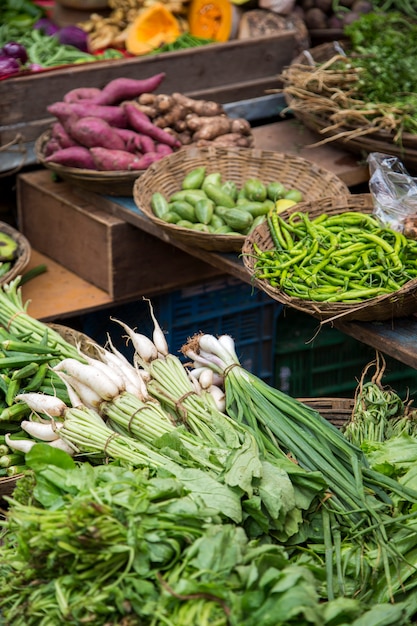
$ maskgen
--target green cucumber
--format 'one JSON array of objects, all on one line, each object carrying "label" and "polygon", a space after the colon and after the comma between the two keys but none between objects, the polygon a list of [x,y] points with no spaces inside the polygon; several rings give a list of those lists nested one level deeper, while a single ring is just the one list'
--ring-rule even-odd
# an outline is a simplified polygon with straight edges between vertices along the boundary
[{"label": "green cucumber", "polygon": [[255,178],[250,178],[245,181],[244,188],[245,195],[248,200],[255,201],[259,201],[263,202],[267,197],[267,189],[265,185],[259,179]]},{"label": "green cucumber", "polygon": [[178,214],[173,211],[168,211],[168,212],[164,214],[163,220],[168,223],[174,224],[178,223],[181,219],[181,218]]},{"label": "green cucumber", "polygon": [[193,206],[189,203],[185,201],[176,201],[169,204],[170,211],[177,213],[181,218],[181,219],[186,220],[192,222],[196,222],[195,210]]},{"label": "green cucumber", "polygon": [[169,211],[169,207],[168,202],[161,192],[156,192],[152,194],[151,201],[151,207],[153,212],[155,216],[161,219],[164,219],[164,215]]},{"label": "green cucumber", "polygon": [[234,231],[242,232],[249,228],[253,222],[253,218],[251,214],[238,208],[230,208],[222,217],[227,225]]},{"label": "green cucumber", "polygon": [[222,184],[222,178],[221,173],[217,172],[213,172],[215,173],[208,174],[205,178],[201,186],[201,187],[204,191],[207,184],[212,184],[217,186],[221,186]]},{"label": "green cucumber", "polygon": [[235,203],[233,199],[219,187],[215,185],[209,183],[203,188],[209,198],[217,205],[219,205],[230,208],[235,208]]},{"label": "green cucumber", "polygon": [[182,189],[184,190],[197,189],[201,188],[205,178],[206,168],[203,166],[195,168],[186,174],[182,182]]},{"label": "green cucumber", "polygon": [[198,222],[206,225],[210,223],[212,219],[214,212],[214,202],[208,198],[206,199],[200,199],[195,205],[195,215]]}]

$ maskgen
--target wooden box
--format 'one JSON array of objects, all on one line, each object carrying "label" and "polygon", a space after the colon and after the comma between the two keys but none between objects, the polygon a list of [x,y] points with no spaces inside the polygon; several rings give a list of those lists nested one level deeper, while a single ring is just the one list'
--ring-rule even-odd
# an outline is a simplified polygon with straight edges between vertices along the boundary
[{"label": "wooden box", "polygon": [[193,97],[215,100],[223,104],[263,96],[268,89],[279,87],[278,74],[294,59],[296,46],[295,31],[286,31],[276,35],[247,40],[236,40],[221,44],[212,44],[202,47],[143,57],[80,64],[0,81],[0,146],[19,141],[25,145],[35,141],[40,134],[48,128],[53,119],[46,109],[48,105],[63,98],[65,93],[76,87],[102,87],[114,78],[123,77],[143,79],[163,71],[167,75],[157,91],[160,93],[182,92]]},{"label": "wooden box", "polygon": [[33,248],[54,260],[84,279],[107,292],[116,300],[129,299],[138,296],[151,296],[182,287],[219,274],[220,271],[200,261],[117,217],[99,208],[99,204],[74,193],[68,183],[53,181],[50,171],[42,170],[21,174],[17,178],[18,229],[26,236]]}]

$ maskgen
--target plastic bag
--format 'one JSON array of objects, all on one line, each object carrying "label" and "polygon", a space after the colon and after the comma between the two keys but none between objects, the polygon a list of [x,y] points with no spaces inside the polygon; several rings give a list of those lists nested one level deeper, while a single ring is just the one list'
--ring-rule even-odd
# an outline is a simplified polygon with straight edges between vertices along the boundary
[{"label": "plastic bag", "polygon": [[407,171],[401,161],[396,157],[381,153],[375,152],[369,154],[367,161],[369,165],[370,175],[369,186],[374,206],[374,213],[385,225],[398,232],[404,232],[404,221],[411,216],[417,217],[417,178],[412,177]]}]

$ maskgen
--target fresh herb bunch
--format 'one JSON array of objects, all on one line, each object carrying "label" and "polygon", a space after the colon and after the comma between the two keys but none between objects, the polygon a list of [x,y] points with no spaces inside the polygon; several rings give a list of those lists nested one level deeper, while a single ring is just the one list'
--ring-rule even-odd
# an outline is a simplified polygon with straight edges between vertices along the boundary
[{"label": "fresh herb bunch", "polygon": [[345,27],[345,33],[350,38],[353,54],[349,55],[352,65],[362,69],[358,77],[357,90],[363,100],[373,102],[381,102],[409,106],[415,110],[417,103],[417,24],[408,20],[399,12],[389,13],[373,12],[362,16],[351,24]]}]

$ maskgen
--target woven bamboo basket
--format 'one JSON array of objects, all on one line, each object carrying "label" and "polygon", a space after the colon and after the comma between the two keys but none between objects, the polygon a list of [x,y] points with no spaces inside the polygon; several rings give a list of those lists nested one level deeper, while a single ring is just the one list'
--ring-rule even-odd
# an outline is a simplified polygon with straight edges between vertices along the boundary
[{"label": "woven bamboo basket", "polygon": [[22,274],[30,260],[31,248],[29,241],[18,231],[5,222],[0,222],[0,231],[12,237],[18,243],[18,250],[16,258],[12,263],[12,265],[9,271],[0,277],[0,284],[5,284],[9,282],[13,279]]},{"label": "woven bamboo basket", "polygon": [[351,418],[355,403],[354,399],[346,398],[320,397],[322,398],[298,398],[299,401],[315,410],[323,417],[329,421],[338,428],[341,428],[347,424]]},{"label": "woven bamboo basket", "polygon": [[[69,327],[63,325],[52,323],[47,325],[57,332],[67,341],[72,345],[78,345],[83,351],[91,356],[97,356],[97,344],[89,337],[83,333]],[[0,477],[0,511],[1,509],[1,500],[6,496],[11,495],[17,482],[24,474],[17,474],[16,476],[10,477]]]},{"label": "woven bamboo basket", "polygon": [[189,148],[177,152],[151,165],[143,175],[135,181],[133,194],[136,205],[151,221],[172,238],[191,246],[213,251],[226,252],[240,251],[246,236],[205,233],[167,223],[154,215],[150,205],[152,194],[157,191],[168,198],[174,193],[180,190],[181,182],[187,173],[196,167],[205,166],[207,174],[217,172],[221,173],[223,180],[231,180],[241,187],[248,178],[257,178],[266,183],[278,181],[288,188],[297,188],[309,199],[314,200],[328,195],[337,197],[349,195],[349,188],[336,175],[300,157],[260,149],[238,148],[227,149],[212,146],[203,148]]},{"label": "woven bamboo basket", "polygon": [[[243,262],[252,279],[254,285],[263,290],[272,298],[285,305],[306,313],[323,321],[337,319],[363,321],[380,321],[409,315],[417,311],[417,278],[409,281],[400,289],[392,293],[369,299],[357,304],[347,304],[336,302],[317,302],[294,298],[289,296],[283,291],[273,287],[265,279],[257,279],[254,265],[256,261],[254,243],[262,250],[272,249],[274,246],[267,223],[263,223],[248,236],[242,249]],[[309,203],[300,203],[281,214],[284,220],[294,211],[307,212],[312,219],[324,213],[334,215],[349,211],[371,213],[373,209],[373,203],[371,194],[353,194],[349,197],[341,198],[327,198]]]},{"label": "woven bamboo basket", "polygon": [[[286,94],[284,88],[284,94],[288,105],[293,115],[308,128],[318,135],[318,141],[329,141],[353,153],[362,155],[373,152],[378,152],[392,155],[401,159],[405,166],[412,168],[417,166],[417,135],[404,132],[401,137],[401,143],[394,143],[394,134],[387,131],[374,131],[370,123],[368,126],[348,123],[344,126],[331,128],[333,124],[328,113],[318,114],[308,107],[308,102],[294,96]],[[311,59],[319,63],[327,61],[333,57],[340,49],[340,44],[336,42],[327,42],[303,52],[292,60],[291,65],[311,65]],[[343,135],[355,130],[355,135]],[[365,130],[366,134],[357,134]],[[312,102],[315,96],[312,92]],[[347,49],[346,41],[343,46]]]},{"label": "woven bamboo basket", "polygon": [[50,170],[58,177],[88,191],[111,196],[132,196],[134,182],[146,170],[126,171],[98,171],[72,167],[68,167],[55,163],[45,161],[45,146],[50,137],[50,130],[46,130],[36,141],[34,150],[38,162],[45,167]]}]

